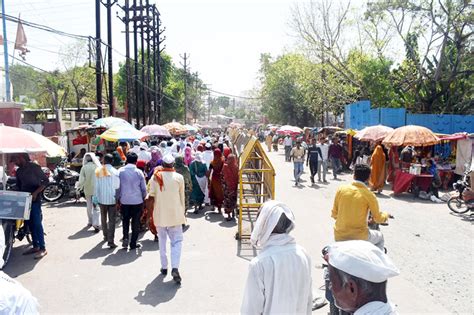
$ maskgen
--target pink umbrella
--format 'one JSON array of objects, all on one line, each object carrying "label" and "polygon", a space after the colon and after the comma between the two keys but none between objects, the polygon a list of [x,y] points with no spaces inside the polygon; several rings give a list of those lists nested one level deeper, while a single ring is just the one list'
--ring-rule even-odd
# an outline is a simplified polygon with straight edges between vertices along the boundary
[{"label": "pink umbrella", "polygon": [[303,131],[301,128],[293,126],[287,125],[285,125],[281,127],[275,132],[279,135],[297,135],[303,133]]},{"label": "pink umbrella", "polygon": [[170,137],[171,137],[171,135],[169,131],[164,127],[159,125],[153,124],[155,125],[148,125],[143,127],[140,131],[141,131],[150,135],[151,136]]},{"label": "pink umbrella", "polygon": [[375,142],[383,140],[389,133],[393,131],[393,128],[381,125],[375,125],[377,126],[373,126],[367,127],[357,132],[354,137],[362,141],[370,141]]}]

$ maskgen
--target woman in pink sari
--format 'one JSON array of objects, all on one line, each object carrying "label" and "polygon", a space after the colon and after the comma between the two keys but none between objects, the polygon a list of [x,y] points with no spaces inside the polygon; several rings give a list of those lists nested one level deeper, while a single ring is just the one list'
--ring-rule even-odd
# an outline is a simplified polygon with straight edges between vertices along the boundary
[{"label": "woman in pink sari", "polygon": [[186,147],[184,151],[184,163],[188,166],[193,162],[194,158],[192,155],[192,151],[191,147],[187,146]]}]

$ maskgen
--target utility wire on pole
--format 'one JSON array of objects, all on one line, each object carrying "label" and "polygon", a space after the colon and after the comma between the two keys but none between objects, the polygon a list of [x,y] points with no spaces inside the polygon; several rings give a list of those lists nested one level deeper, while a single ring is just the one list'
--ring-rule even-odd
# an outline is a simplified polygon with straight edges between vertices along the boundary
[{"label": "utility wire on pole", "polygon": [[186,53],[184,53],[184,56],[179,56],[183,59],[183,63],[180,64],[183,66],[184,72],[184,90],[185,94],[184,107],[184,124],[187,124],[187,114],[188,104],[187,85],[187,74],[189,63],[188,65],[189,55]]}]

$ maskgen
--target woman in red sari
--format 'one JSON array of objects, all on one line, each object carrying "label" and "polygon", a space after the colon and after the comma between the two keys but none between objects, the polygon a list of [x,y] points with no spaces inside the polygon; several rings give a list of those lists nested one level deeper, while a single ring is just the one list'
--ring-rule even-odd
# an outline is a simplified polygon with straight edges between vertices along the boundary
[{"label": "woman in red sari", "polygon": [[393,146],[389,149],[388,174],[387,181],[391,183],[394,182],[396,173],[400,168],[400,160],[398,152],[398,147],[394,146]]},{"label": "woman in red sari", "polygon": [[209,172],[211,172],[211,178],[209,190],[209,195],[212,207],[217,207],[219,213],[223,213],[221,209],[223,204],[224,197],[224,193],[222,185],[222,172],[224,164],[224,160],[220,149],[214,149],[214,158],[210,165]]},{"label": "woman in red sari", "polygon": [[223,177],[224,199],[224,208],[227,215],[226,221],[234,220],[234,210],[236,206],[237,202],[237,192],[239,177],[237,162],[236,158],[234,154],[229,154],[223,168]]}]

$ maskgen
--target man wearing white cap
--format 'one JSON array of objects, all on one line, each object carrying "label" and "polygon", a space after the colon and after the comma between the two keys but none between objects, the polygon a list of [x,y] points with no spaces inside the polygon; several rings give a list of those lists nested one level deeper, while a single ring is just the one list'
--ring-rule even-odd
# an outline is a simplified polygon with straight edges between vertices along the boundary
[{"label": "man wearing white cap", "polygon": [[284,204],[277,201],[268,201],[262,205],[250,240],[253,245],[263,248],[258,256],[251,261],[240,314],[312,314],[312,294],[311,261],[304,248],[296,244],[295,239],[288,234],[295,227],[295,219],[291,210]]},{"label": "man wearing white cap", "polygon": [[151,154],[152,153],[148,152],[148,145],[144,142],[143,141],[140,145],[140,150],[137,154],[138,158],[138,160],[142,160],[146,162],[149,162],[151,159]]},{"label": "man wearing white cap", "polygon": [[328,250],[328,262],[329,278],[332,292],[336,306],[346,312],[354,313],[354,315],[387,314],[397,314],[393,305],[389,303],[386,293],[387,279],[398,275],[399,271],[387,255],[374,245],[366,241],[358,240],[337,242],[330,246]]},{"label": "man wearing white cap", "polygon": [[169,236],[171,248],[171,265],[172,269],[171,273],[175,282],[180,283],[181,277],[178,270],[180,262],[183,234],[182,224],[185,224],[185,186],[183,176],[177,173],[174,168],[175,158],[170,154],[163,157],[163,167],[155,171],[150,181],[150,185],[148,195],[148,204],[153,206],[147,208],[154,208],[150,212],[153,216],[153,220],[158,232],[161,267],[160,271],[163,276],[166,276],[168,272],[168,261],[166,253],[166,247],[167,239]]},{"label": "man wearing white cap", "polygon": [[205,150],[202,154],[202,158],[204,163],[205,163],[207,168],[209,169],[210,164],[214,158],[214,156],[211,143],[210,144],[209,142],[205,144]]}]

